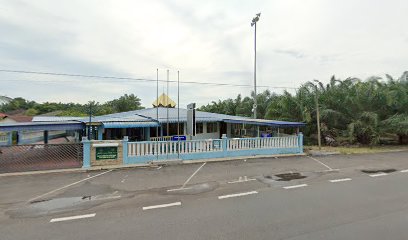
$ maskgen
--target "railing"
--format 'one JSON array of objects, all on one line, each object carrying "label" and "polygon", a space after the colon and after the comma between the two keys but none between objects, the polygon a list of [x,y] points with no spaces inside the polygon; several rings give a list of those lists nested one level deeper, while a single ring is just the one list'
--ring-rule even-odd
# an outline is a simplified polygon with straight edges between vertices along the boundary
[{"label": "railing", "polygon": [[153,141],[170,141],[172,138],[172,136],[163,136],[161,137],[151,137],[150,140]]},{"label": "railing", "polygon": [[0,134],[0,143],[7,142],[8,142],[8,136],[6,135]]},{"label": "railing", "polygon": [[128,157],[143,156],[152,156],[156,155],[160,156],[164,155],[179,154],[202,153],[222,151],[221,146],[221,140],[208,140],[203,140],[181,141],[155,141],[143,142],[128,142]]},{"label": "railing", "polygon": [[291,136],[287,137],[282,137],[260,138],[240,138],[228,139],[227,146],[227,150],[235,150],[254,149],[277,148],[289,148],[298,147],[299,144],[297,136]]},{"label": "railing", "polygon": [[17,145],[1,147],[0,156],[0,173],[13,172],[40,170],[62,169],[67,168],[78,168],[82,167],[83,157],[83,151],[82,144],[43,144],[21,145]]}]

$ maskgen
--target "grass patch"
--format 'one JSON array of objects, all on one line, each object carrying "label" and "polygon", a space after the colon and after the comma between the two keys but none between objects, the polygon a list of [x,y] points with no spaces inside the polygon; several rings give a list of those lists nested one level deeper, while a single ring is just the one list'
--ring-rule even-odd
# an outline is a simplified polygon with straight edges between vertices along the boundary
[{"label": "grass patch", "polygon": [[[322,147],[321,151],[328,152],[338,152],[342,154],[354,154],[375,153],[388,152],[399,151],[408,150],[408,146],[375,146],[371,147],[361,146],[351,146],[347,147],[343,146],[337,147],[322,146]],[[305,151],[311,151],[309,150],[318,151],[318,146],[317,146],[305,146]]]}]

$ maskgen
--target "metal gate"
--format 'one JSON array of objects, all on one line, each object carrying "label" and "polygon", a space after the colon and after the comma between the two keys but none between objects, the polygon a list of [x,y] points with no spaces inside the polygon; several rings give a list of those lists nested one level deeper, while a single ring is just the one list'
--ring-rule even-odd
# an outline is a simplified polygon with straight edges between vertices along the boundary
[{"label": "metal gate", "polygon": [[0,173],[46,170],[56,169],[75,168],[82,168],[83,154],[82,143],[75,143],[73,144],[43,144],[23,145],[19,145],[3,147],[0,146]]}]

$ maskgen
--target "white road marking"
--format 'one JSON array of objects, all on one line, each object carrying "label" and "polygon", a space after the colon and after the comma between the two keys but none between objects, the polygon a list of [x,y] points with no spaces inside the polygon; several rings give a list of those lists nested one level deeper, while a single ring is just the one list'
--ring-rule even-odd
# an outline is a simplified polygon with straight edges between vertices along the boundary
[{"label": "white road marking", "polygon": [[110,172],[114,170],[112,169],[107,171],[106,171],[102,173],[95,175],[91,177],[88,177],[79,181],[72,183],[56,189],[51,191],[38,196],[33,198],[27,201],[30,202],[31,202],[37,199],[45,196],[50,194],[61,190],[72,186],[77,184],[88,180],[105,174]]},{"label": "white road marking", "polygon": [[66,221],[73,220],[88,218],[95,217],[96,213],[92,213],[94,214],[89,214],[73,216],[60,218],[55,218],[50,220],[51,223],[56,222]]},{"label": "white road marking", "polygon": [[230,184],[237,183],[252,181],[256,180],[257,179],[249,178],[246,176],[242,177],[244,178],[240,177],[239,178],[239,179],[235,181],[226,182]]},{"label": "white road marking", "polygon": [[181,206],[181,202],[175,202],[173,203],[164,204],[158,205],[154,205],[141,208],[144,210],[147,210],[161,208],[169,207],[174,206]]},{"label": "white road marking", "polygon": [[256,194],[259,192],[255,191],[249,191],[251,192],[247,192],[241,193],[233,194],[218,196],[218,199],[224,199],[228,198],[237,197],[249,195]]},{"label": "white road marking", "polygon": [[188,187],[186,188],[182,188],[172,189],[168,189],[167,192],[179,191],[184,190],[192,189],[192,187]]},{"label": "white road marking", "polygon": [[402,170],[399,172],[404,173],[408,172],[408,169],[404,169],[406,170]]},{"label": "white road marking", "polygon": [[377,177],[389,175],[386,173],[377,173],[379,174],[374,174],[368,175],[371,177]]},{"label": "white road marking", "polygon": [[159,168],[155,168],[158,170],[162,168],[162,166],[157,167]]},{"label": "white road marking", "polygon": [[309,185],[306,184],[298,184],[300,185],[295,185],[283,187],[285,189],[291,189],[305,187]]},{"label": "white road marking", "polygon": [[182,186],[181,188],[185,188],[186,184],[197,174],[200,170],[207,162],[204,162],[192,175],[188,178]]},{"label": "white road marking", "polygon": [[339,182],[350,181],[353,179],[349,178],[344,178],[342,179],[338,179],[328,180],[332,183],[335,183]]},{"label": "white road marking", "polygon": [[129,175],[125,175],[123,179],[122,178],[121,183],[124,183],[125,181],[128,176]]},{"label": "white road marking", "polygon": [[330,172],[334,171],[338,171],[341,169],[326,169],[328,170],[324,170],[324,172]]},{"label": "white road marking", "polygon": [[319,163],[329,169],[329,171],[334,171],[334,169],[320,161],[315,158],[314,158],[310,156],[306,156],[309,158]]},{"label": "white road marking", "polygon": [[114,196],[110,196],[106,197],[96,198],[93,200],[106,200],[113,199],[117,199],[121,198],[121,195],[118,195]]}]

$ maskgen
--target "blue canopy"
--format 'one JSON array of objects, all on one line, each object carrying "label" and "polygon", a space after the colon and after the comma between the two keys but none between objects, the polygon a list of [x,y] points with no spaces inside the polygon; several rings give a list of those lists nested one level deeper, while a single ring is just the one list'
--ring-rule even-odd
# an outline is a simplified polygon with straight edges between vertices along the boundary
[{"label": "blue canopy", "polygon": [[0,131],[32,131],[63,130],[81,130],[83,129],[85,125],[83,123],[79,122],[25,122],[23,123],[8,123],[0,124]]},{"label": "blue canopy", "polygon": [[301,127],[305,126],[305,123],[298,122],[294,122],[278,121],[274,120],[254,119],[224,119],[223,121],[228,123],[247,124],[253,125],[268,126],[283,128],[296,127]]}]

